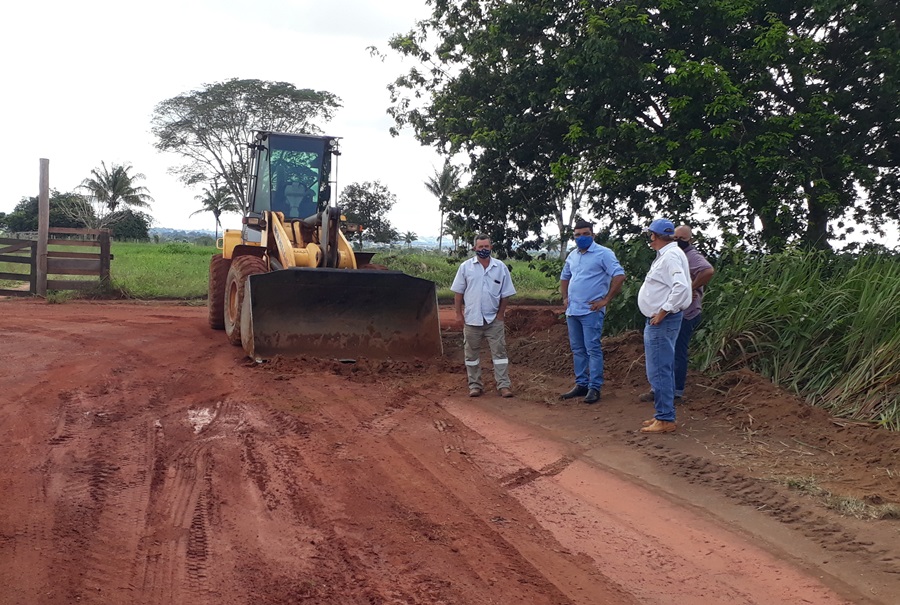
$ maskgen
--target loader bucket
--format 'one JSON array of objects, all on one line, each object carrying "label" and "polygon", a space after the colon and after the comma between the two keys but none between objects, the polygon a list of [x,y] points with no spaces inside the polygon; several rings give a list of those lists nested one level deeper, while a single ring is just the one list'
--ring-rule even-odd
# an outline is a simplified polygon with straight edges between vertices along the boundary
[{"label": "loader bucket", "polygon": [[408,359],[441,356],[442,350],[435,283],[394,271],[315,268],[292,268],[249,276],[247,282],[241,321],[242,346],[252,359],[263,359],[275,356],[309,356],[351,359],[362,357],[381,359]]}]

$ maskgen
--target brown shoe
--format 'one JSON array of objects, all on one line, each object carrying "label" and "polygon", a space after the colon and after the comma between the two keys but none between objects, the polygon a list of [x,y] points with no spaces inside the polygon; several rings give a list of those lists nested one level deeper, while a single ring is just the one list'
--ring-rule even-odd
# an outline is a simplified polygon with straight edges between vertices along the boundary
[{"label": "brown shoe", "polygon": [[505,398],[509,398],[513,397],[513,394],[510,388],[500,388],[499,391],[501,397]]},{"label": "brown shoe", "polygon": [[642,424],[643,427],[645,427],[649,426],[654,423],[656,419],[655,418],[651,418],[651,419],[643,421]]},{"label": "brown shoe", "polygon": [[664,421],[655,419],[651,424],[640,429],[640,432],[645,433],[650,433],[654,434],[659,433],[666,433],[675,431],[677,427],[675,422]]},{"label": "brown shoe", "polygon": [[653,391],[648,391],[650,392],[643,393],[638,397],[639,401],[644,402],[654,402],[655,396]]},{"label": "brown shoe", "polygon": [[469,391],[469,397],[477,397],[481,396],[483,392],[481,389],[475,388],[471,388]]}]

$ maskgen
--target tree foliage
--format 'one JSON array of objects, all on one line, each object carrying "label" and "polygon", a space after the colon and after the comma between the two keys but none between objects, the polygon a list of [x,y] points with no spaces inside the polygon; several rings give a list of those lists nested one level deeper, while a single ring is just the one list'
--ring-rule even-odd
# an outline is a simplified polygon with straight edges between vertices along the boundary
[{"label": "tree foliage", "polygon": [[399,239],[399,233],[392,226],[387,218],[387,214],[396,202],[396,197],[389,189],[378,180],[373,182],[353,183],[343,189],[341,201],[342,211],[349,221],[360,225],[365,229],[358,235],[360,246],[364,240],[384,243],[390,243]]},{"label": "tree foliage", "polygon": [[91,197],[99,203],[105,205],[110,212],[118,212],[120,205],[137,208],[148,208],[153,200],[146,188],[137,184],[137,181],[146,178],[142,173],[131,173],[132,168],[131,164],[112,164],[110,168],[106,167],[105,162],[101,162],[101,167],[93,169],[90,176],[82,182],[81,187]]},{"label": "tree foliage", "polygon": [[213,183],[210,187],[204,187],[202,194],[194,197],[201,202],[202,208],[192,213],[191,216],[202,213],[209,212],[213,214],[215,221],[215,237],[218,238],[218,231],[221,224],[220,218],[223,213],[231,212],[240,214],[242,210],[240,202],[236,199],[228,186],[219,185],[214,178]]},{"label": "tree foliage", "polygon": [[[80,228],[86,227],[84,223],[70,216],[67,212],[67,207],[80,202],[83,198],[79,194],[72,192],[61,192],[51,189],[49,199],[49,227]],[[32,232],[38,230],[39,198],[35,197],[23,197],[10,213],[5,215],[4,221],[9,232]]]},{"label": "tree foliage", "polygon": [[900,71],[900,5],[886,0],[861,0],[851,3],[834,0],[629,0],[567,1],[444,0],[432,3],[432,16],[389,42],[392,49],[419,62],[390,86],[396,128],[411,127],[419,140],[446,153],[467,152],[472,179],[456,210],[492,222],[504,222],[512,235],[539,234],[541,224],[554,219],[566,233],[558,208],[568,208],[570,220],[581,205],[621,233],[659,213],[682,219],[703,209],[713,213],[721,229],[746,234],[761,225],[760,238],[775,249],[795,240],[822,247],[829,238],[840,237],[847,218],[877,230],[883,218],[900,219],[900,110],[896,101]]},{"label": "tree foliage", "polygon": [[150,239],[149,230],[152,225],[153,220],[151,216],[143,212],[128,208],[114,212],[108,222],[112,237],[118,240],[141,241],[147,241]]},{"label": "tree foliage", "polygon": [[451,201],[460,188],[461,172],[463,171],[458,167],[453,165],[446,160],[440,172],[436,168],[433,176],[429,177],[425,184],[426,189],[438,199],[440,214],[440,223],[441,227],[439,235],[439,251],[441,250],[443,233],[444,219],[445,212],[450,208]]},{"label": "tree foliage", "polygon": [[296,88],[291,83],[234,78],[204,86],[163,101],[155,107],[152,118],[152,131],[156,138],[156,149],[181,155],[185,163],[171,170],[185,183],[191,185],[217,180],[230,190],[234,198],[243,202],[246,198],[248,155],[247,145],[254,130],[267,130],[277,132],[320,134],[319,121],[330,121],[341,100],[330,92]]}]

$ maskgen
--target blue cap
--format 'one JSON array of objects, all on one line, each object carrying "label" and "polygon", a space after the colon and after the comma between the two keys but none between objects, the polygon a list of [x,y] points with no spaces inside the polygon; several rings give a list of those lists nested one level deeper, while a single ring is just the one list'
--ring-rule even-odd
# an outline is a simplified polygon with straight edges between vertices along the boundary
[{"label": "blue cap", "polygon": [[659,235],[674,236],[675,226],[670,220],[660,218],[652,221],[649,227],[645,228],[643,232],[651,232]]}]

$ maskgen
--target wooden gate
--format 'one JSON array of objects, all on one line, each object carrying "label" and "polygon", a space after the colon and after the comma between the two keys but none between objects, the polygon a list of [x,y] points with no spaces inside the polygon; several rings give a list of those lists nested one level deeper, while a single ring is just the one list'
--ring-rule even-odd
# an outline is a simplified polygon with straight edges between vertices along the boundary
[{"label": "wooden gate", "polygon": [[[46,290],[90,290],[109,283],[110,277],[110,237],[108,229],[49,228],[49,234],[59,236],[81,236],[77,239],[56,237],[48,240]],[[25,240],[2,238],[0,242],[0,262],[27,263],[30,269],[30,273],[0,273],[0,279],[7,280],[28,282],[28,289],[0,289],[0,295],[32,295],[38,293],[38,242],[33,240]],[[70,276],[97,276],[99,280],[75,279],[66,279]]]},{"label": "wooden gate", "polygon": [[28,264],[29,273],[20,273],[0,272],[0,280],[19,282],[27,282],[16,289],[0,288],[0,295],[11,296],[29,296],[37,293],[37,241],[5,238],[0,238],[0,263]]}]

